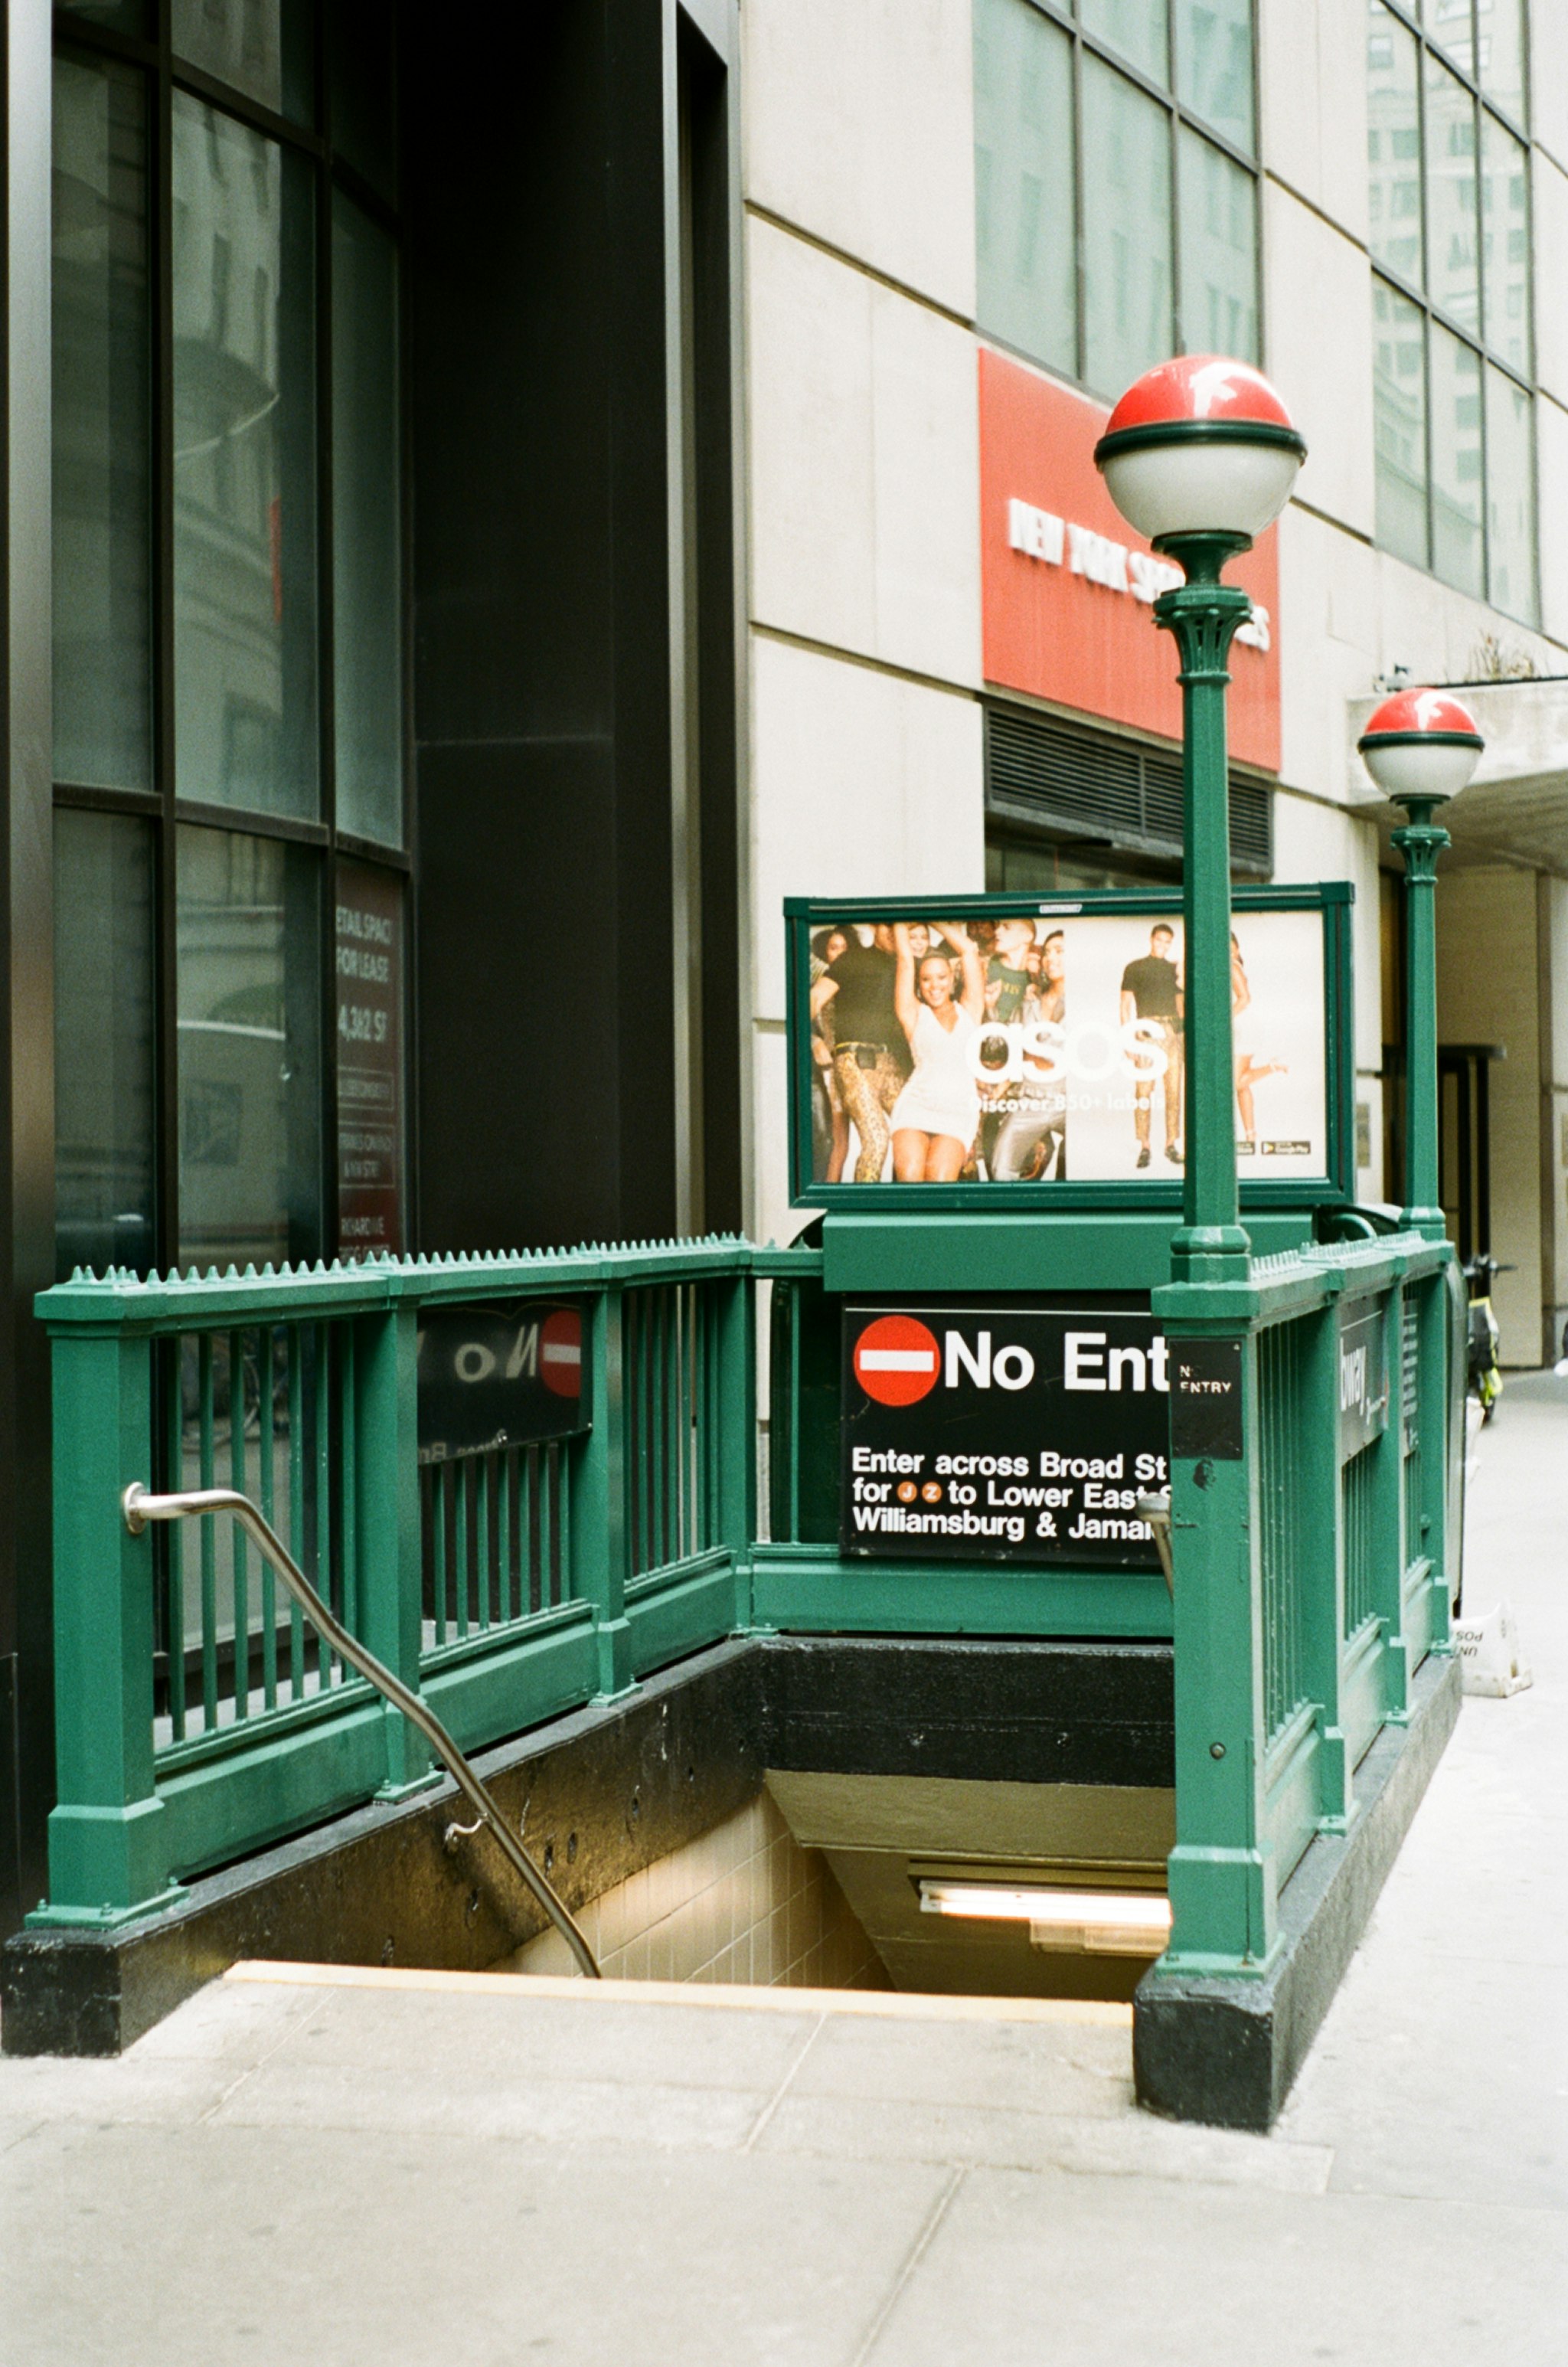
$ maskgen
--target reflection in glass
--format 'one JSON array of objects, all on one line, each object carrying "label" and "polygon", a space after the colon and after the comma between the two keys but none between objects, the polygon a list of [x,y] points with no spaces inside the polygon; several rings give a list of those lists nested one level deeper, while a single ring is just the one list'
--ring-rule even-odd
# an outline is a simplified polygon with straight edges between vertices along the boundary
[{"label": "reflection in glass", "polygon": [[1122,76],[1091,57],[1085,60],[1082,98],[1085,150],[1095,161],[1094,198],[1085,225],[1086,378],[1096,390],[1112,397],[1174,348],[1171,276],[1169,118],[1163,108],[1142,95]]},{"label": "reflection in glass", "polygon": [[56,1244],[58,1273],[63,1277],[79,1263],[102,1271],[113,1263],[147,1271],[154,1262],[154,944],[152,831],[141,818],[61,810],[54,816]]},{"label": "reflection in glass", "polygon": [[65,54],[55,60],[53,108],[52,416],[54,767],[56,779],[97,787],[145,788],[151,778],[151,687],[149,336],[146,137],[141,78],[129,70]]},{"label": "reflection in glass", "polygon": [[172,43],[175,54],[293,121],[310,122],[313,116],[310,0],[172,0]]},{"label": "reflection in glass", "polygon": [[1472,0],[1425,0],[1424,7],[1412,12],[1420,16],[1430,37],[1439,43],[1462,72],[1469,74],[1473,71],[1473,52]]},{"label": "reflection in glass", "polygon": [[1430,329],[1430,374],[1433,566],[1436,574],[1456,588],[1480,596],[1483,591],[1482,518],[1483,447],[1481,364],[1476,352],[1433,323]]},{"label": "reflection in glass", "polygon": [[1478,65],[1480,81],[1484,93],[1522,125],[1526,122],[1525,66],[1525,0],[1478,0]]},{"label": "reflection in glass", "polygon": [[103,26],[134,37],[145,37],[149,31],[149,0],[54,0],[55,13],[59,17],[79,20],[92,26]]},{"label": "reflection in glass", "polygon": [[313,852],[279,841],[185,826],[177,833],[176,970],[178,1027],[180,1259],[203,1267],[317,1256],[321,1248],[320,975],[317,864]]},{"label": "reflection in glass", "polygon": [[397,191],[395,47],[397,14],[382,0],[335,0],[326,20],[332,142],[336,155],[349,164],[389,202],[395,201]]},{"label": "reflection in glass", "polygon": [[1474,102],[1459,80],[1430,56],[1427,61],[1425,149],[1429,297],[1463,328],[1480,333],[1477,253],[1476,126]]},{"label": "reflection in glass", "polygon": [[336,815],[339,828],[386,844],[400,844],[402,836],[400,590],[400,586],[397,254],[391,239],[339,191],[333,199],[333,590],[334,594]]},{"label": "reflection in glass", "polygon": [[1423,316],[1419,309],[1381,280],[1374,280],[1374,400],[1377,541],[1382,548],[1420,568],[1427,565],[1426,394]]},{"label": "reflection in glass", "polygon": [[1252,176],[1209,142],[1185,128],[1180,134],[1180,229],[1182,343],[1185,350],[1222,354],[1257,361],[1256,192]]},{"label": "reflection in glass", "polygon": [[1077,369],[1074,245],[1074,170],[1069,40],[1023,0],[976,0],[975,44],[978,303],[981,326],[1044,363],[1071,375]]},{"label": "reflection in glass", "polygon": [[1168,0],[1080,0],[1080,17],[1085,30],[1115,49],[1151,79],[1168,88]]},{"label": "reflection in glass", "polygon": [[307,161],[176,90],[173,96],[175,697],[176,789],[181,797],[301,817],[318,812],[314,466],[312,177]]},{"label": "reflection in glass", "polygon": [[1369,17],[1369,120],[1370,243],[1372,256],[1416,287],[1423,284],[1419,119],[1417,91],[1417,43],[1379,0],[1372,0]]},{"label": "reflection in glass", "polygon": [[1529,254],[1526,148],[1483,110],[1481,195],[1486,343],[1522,373],[1529,370],[1531,353],[1529,289]]},{"label": "reflection in glass", "polygon": [[1254,140],[1251,0],[1176,0],[1175,23],[1177,96],[1190,108],[1239,147],[1251,151]]},{"label": "reflection in glass", "polygon": [[1488,530],[1488,597],[1492,605],[1528,625],[1539,619],[1536,555],[1533,409],[1529,395],[1498,369],[1486,369],[1486,464]]}]

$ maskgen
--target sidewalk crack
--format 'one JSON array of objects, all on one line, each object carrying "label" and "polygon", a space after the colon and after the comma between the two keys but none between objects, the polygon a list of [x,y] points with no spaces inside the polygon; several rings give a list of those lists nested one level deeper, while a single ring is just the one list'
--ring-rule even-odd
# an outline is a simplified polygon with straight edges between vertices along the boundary
[{"label": "sidewalk crack", "polygon": [[825,2025],[829,2016],[824,2012],[819,2014],[815,2025],[773,2093],[763,2107],[740,2149],[744,2154],[752,2151],[780,2106]]},{"label": "sidewalk crack", "polygon": [[863,2340],[847,2367],[865,2367],[906,2289],[928,2250],[966,2177],[969,2165],[958,2165],[928,2214]]}]

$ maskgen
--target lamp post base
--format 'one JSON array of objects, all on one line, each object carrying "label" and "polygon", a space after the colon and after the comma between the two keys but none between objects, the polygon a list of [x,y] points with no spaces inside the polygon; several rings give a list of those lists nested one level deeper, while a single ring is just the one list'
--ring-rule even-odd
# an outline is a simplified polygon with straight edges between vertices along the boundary
[{"label": "lamp post base", "polygon": [[1183,1226],[1173,1234],[1170,1246],[1172,1280],[1179,1283],[1247,1282],[1250,1274],[1251,1243],[1246,1229],[1238,1225]]}]

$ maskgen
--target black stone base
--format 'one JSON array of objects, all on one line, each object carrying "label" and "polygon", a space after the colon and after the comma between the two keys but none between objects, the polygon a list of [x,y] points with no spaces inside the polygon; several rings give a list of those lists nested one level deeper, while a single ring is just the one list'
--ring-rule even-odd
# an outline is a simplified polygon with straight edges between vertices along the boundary
[{"label": "black stone base", "polygon": [[[573,1908],[710,1829],[757,1795],[765,1768],[1113,1785],[1168,1785],[1173,1779],[1169,1646],[784,1637],[730,1640],[660,1673],[618,1702],[575,1712],[477,1758],[476,1765]],[[449,1781],[397,1805],[371,1805],[191,1884],[174,1908],[110,1930],[42,1929],[17,1933],[0,1953],[0,2044],[6,2055],[115,2055],[239,1957],[480,1969],[530,1939],[546,1925],[483,1833],[444,1842],[455,1815],[468,1821]]]},{"label": "black stone base", "polygon": [[1266,2132],[1280,2109],[1340,1983],[1458,1716],[1461,1689],[1458,1659],[1433,1656],[1417,1673],[1408,1726],[1383,1729],[1357,1771],[1356,1794],[1360,1811],[1347,1838],[1321,1836],[1311,1844],[1280,1897],[1282,1954],[1271,1976],[1259,1980],[1192,1977],[1150,1970],[1134,1996],[1134,2072],[1139,2103],[1169,2118]]}]

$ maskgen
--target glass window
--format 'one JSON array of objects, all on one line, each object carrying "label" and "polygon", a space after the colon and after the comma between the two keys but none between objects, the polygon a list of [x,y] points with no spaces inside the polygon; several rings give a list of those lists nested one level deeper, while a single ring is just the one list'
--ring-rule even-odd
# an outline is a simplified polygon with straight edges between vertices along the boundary
[{"label": "glass window", "polygon": [[155,975],[152,829],[141,817],[61,810],[55,816],[55,1039],[56,1234],[58,1270],[63,1276],[80,1263],[102,1271],[113,1263],[145,1269],[154,1262],[154,1076]]},{"label": "glass window", "polygon": [[130,36],[144,36],[148,33],[149,0],[55,0],[56,14],[95,26],[104,26]]},{"label": "glass window", "polygon": [[1167,111],[1092,55],[1084,62],[1083,119],[1086,153],[1094,159],[1093,193],[1085,225],[1085,378],[1099,391],[1115,398],[1139,374],[1170,354],[1174,345],[1170,263],[1170,118]]},{"label": "glass window", "polygon": [[1477,250],[1476,121],[1474,101],[1460,81],[1433,57],[1427,61],[1425,147],[1427,240],[1427,290],[1431,300],[1461,327],[1479,334],[1480,323]]},{"label": "glass window", "polygon": [[1524,0],[1477,0],[1479,79],[1485,95],[1523,124],[1526,119]]},{"label": "glass window", "polygon": [[1536,502],[1532,406],[1529,395],[1499,369],[1486,368],[1486,455],[1488,597],[1492,605],[1527,624],[1539,620],[1535,536]]},{"label": "glass window", "polygon": [[311,31],[310,0],[172,0],[172,43],[175,55],[277,113],[302,123],[312,119]]},{"label": "glass window", "polygon": [[173,120],[175,765],[179,796],[304,818],[318,812],[312,173],[305,158],[176,90]]},{"label": "glass window", "polygon": [[1162,86],[1169,85],[1168,0],[1080,0],[1080,16],[1085,30],[1114,48],[1132,63]]},{"label": "glass window", "polygon": [[1420,134],[1417,84],[1417,46],[1413,37],[1378,0],[1373,0],[1369,25],[1369,140],[1371,246],[1372,256],[1417,287],[1423,285]]},{"label": "glass window", "polygon": [[1382,281],[1374,281],[1374,385],[1377,540],[1382,548],[1421,568],[1427,564],[1427,486],[1424,316],[1419,308]]},{"label": "glass window", "polygon": [[1484,592],[1482,525],[1483,451],[1481,363],[1474,350],[1435,323],[1430,323],[1430,384],[1433,568],[1440,578],[1458,589],[1482,597]]},{"label": "glass window", "polygon": [[328,76],[332,137],[335,153],[356,170],[389,203],[396,198],[396,107],[395,56],[387,0],[335,0],[327,16]]},{"label": "glass window", "polygon": [[975,26],[978,296],[980,319],[994,334],[1068,375],[1077,369],[1071,41],[1024,0],[976,0]]},{"label": "glass window", "polygon": [[176,962],[178,1027],[180,1261],[202,1267],[313,1257],[321,1253],[321,1133],[319,861],[312,851],[276,839],[186,826],[177,832]]},{"label": "glass window", "polygon": [[147,162],[141,77],[115,64],[62,55],[56,62],[53,116],[52,364],[53,682],[56,778],[92,787],[145,789],[152,778],[151,694],[152,663]]},{"label": "glass window", "polygon": [[1181,343],[1188,351],[1208,351],[1252,361],[1258,360],[1256,262],[1255,184],[1252,176],[1202,137],[1183,127],[1180,135],[1180,221],[1179,225]]},{"label": "glass window", "polygon": [[339,829],[384,844],[402,844],[402,755],[398,289],[396,248],[390,238],[339,191],[333,210],[333,569],[334,605],[336,817]]},{"label": "glass window", "polygon": [[1527,149],[1483,109],[1481,197],[1486,345],[1523,374],[1531,365],[1529,298],[1529,253]]},{"label": "glass window", "polygon": [[1251,0],[1175,0],[1176,87],[1180,101],[1238,146],[1250,152],[1254,143]]},{"label": "glass window", "polygon": [[403,1245],[404,1138],[401,1036],[403,995],[403,885],[396,874],[367,865],[341,861],[337,866],[333,923],[334,942],[339,1249],[343,1255],[400,1251]]},{"label": "glass window", "polygon": [[1416,10],[1432,40],[1440,45],[1461,71],[1468,74],[1473,72],[1473,35],[1472,0],[1425,0],[1425,6]]}]

